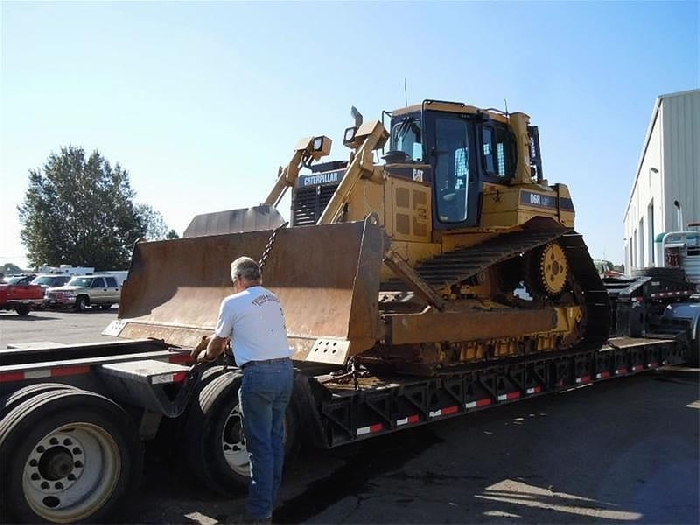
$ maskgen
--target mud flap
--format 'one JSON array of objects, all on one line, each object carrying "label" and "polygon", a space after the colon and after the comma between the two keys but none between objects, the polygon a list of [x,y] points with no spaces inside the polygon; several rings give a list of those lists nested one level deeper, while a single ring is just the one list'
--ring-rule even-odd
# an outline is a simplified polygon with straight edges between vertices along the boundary
[{"label": "mud flap", "polygon": [[[385,234],[372,218],[360,222],[280,229],[263,272],[263,285],[278,295],[283,306],[289,337],[297,360],[343,364],[347,359],[372,347],[379,338],[378,297],[380,273],[385,243]],[[260,257],[270,236],[270,231],[249,232],[141,243],[135,246],[131,266],[121,294],[119,317],[112,328],[122,337],[131,338],[155,337],[177,346],[194,347],[202,336],[213,333],[221,300],[232,292],[230,276],[230,262],[240,256]]]}]

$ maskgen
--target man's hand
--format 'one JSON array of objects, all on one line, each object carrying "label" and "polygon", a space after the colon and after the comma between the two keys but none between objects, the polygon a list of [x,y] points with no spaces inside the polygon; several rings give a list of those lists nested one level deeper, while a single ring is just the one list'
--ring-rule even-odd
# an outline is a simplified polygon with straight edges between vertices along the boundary
[{"label": "man's hand", "polygon": [[190,357],[199,363],[204,362],[211,361],[212,359],[208,357],[206,351],[211,340],[211,336],[202,336],[201,340],[193,349],[190,354]]},{"label": "man's hand", "polygon": [[212,362],[225,351],[229,344],[229,338],[220,337],[215,335],[210,336],[203,336],[201,340],[191,352],[190,356],[198,363],[203,363]]}]

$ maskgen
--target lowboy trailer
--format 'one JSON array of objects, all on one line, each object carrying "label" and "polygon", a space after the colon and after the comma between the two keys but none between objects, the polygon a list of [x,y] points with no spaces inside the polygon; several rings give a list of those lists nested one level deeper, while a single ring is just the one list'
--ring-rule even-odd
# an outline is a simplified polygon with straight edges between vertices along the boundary
[{"label": "lowboy trailer", "polygon": [[[0,352],[0,452],[3,521],[68,523],[109,519],[128,511],[139,484],[143,462],[143,442],[154,438],[166,423],[174,443],[183,443],[182,457],[196,477],[216,492],[227,494],[246,486],[249,467],[237,398],[241,372],[230,364],[190,367],[189,353],[155,339],[69,346],[32,344]],[[341,373],[336,369],[299,365],[286,425],[287,451],[295,450],[302,442],[320,447],[331,448],[452,417],[608,379],[625,377],[685,361],[687,329],[678,328],[675,335],[668,332],[657,338],[612,337],[602,348],[505,360],[486,367],[471,366],[431,377],[409,376],[390,372],[369,374],[363,367],[352,367]]]}]

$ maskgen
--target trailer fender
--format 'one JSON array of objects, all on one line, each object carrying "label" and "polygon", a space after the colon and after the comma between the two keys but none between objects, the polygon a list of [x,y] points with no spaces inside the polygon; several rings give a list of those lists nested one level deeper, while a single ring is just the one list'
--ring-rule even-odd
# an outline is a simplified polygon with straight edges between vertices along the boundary
[{"label": "trailer fender", "polygon": [[124,410],[113,402],[97,394],[76,389],[62,389],[42,392],[28,398],[10,410],[0,422],[0,462],[3,466],[1,483],[2,491],[2,521],[30,523],[43,522],[61,523],[98,522],[118,517],[120,511],[127,510],[139,484],[143,462],[143,453],[137,430]]}]

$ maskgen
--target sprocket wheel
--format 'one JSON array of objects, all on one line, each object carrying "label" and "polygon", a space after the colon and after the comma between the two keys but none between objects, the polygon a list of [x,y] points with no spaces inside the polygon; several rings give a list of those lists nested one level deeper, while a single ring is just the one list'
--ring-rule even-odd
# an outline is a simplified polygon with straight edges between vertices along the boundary
[{"label": "sprocket wheel", "polygon": [[564,289],[567,280],[569,269],[568,260],[564,251],[560,244],[556,243],[549,243],[542,251],[539,257],[539,280],[545,292],[550,296],[555,296],[561,293]]}]

